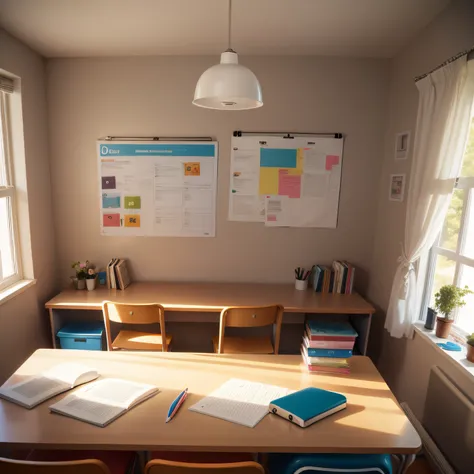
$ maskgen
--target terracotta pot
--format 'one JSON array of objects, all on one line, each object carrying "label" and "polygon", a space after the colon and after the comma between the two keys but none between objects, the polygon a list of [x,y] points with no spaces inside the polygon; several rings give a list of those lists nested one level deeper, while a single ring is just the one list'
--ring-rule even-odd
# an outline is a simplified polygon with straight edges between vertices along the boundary
[{"label": "terracotta pot", "polygon": [[447,320],[443,318],[439,317],[437,317],[436,332],[436,336],[440,338],[446,339],[449,337],[453,320]]},{"label": "terracotta pot", "polygon": [[467,360],[474,363],[474,345],[468,344],[467,345]]}]

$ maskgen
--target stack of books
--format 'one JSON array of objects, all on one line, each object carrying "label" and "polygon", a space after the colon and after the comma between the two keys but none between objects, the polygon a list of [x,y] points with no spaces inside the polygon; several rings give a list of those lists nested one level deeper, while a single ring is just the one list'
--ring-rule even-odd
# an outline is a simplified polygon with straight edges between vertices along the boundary
[{"label": "stack of books", "polygon": [[130,276],[128,270],[127,263],[126,259],[114,258],[113,257],[107,266],[106,273],[106,283],[108,289],[118,289],[123,290],[130,285],[131,281]]},{"label": "stack of books", "polygon": [[313,291],[324,293],[352,294],[355,272],[355,267],[349,263],[344,261],[334,261],[331,267],[320,265],[315,265],[312,270]]},{"label": "stack of books", "polygon": [[357,333],[349,322],[325,321],[307,321],[301,351],[304,362],[310,372],[321,373],[350,374],[350,369],[349,359],[353,354],[353,350]]}]

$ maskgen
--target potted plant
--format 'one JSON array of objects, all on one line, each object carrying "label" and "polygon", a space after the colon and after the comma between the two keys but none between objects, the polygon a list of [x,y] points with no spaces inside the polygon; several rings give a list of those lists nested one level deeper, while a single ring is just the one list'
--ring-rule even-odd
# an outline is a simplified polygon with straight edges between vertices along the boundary
[{"label": "potted plant", "polygon": [[87,269],[86,282],[87,290],[91,291],[95,289],[97,280],[97,273],[94,267],[91,267]]},{"label": "potted plant", "polygon": [[467,360],[474,363],[474,333],[472,334],[467,336]]},{"label": "potted plant", "polygon": [[444,339],[448,338],[451,330],[451,326],[453,322],[453,318],[452,313],[456,308],[464,306],[466,304],[464,297],[473,292],[466,286],[463,288],[456,287],[455,285],[445,285],[439,289],[439,290],[435,295],[435,306],[439,313],[443,315],[443,317],[439,316],[437,317],[436,336]]},{"label": "potted plant", "polygon": [[70,278],[73,282],[74,286],[77,290],[81,290],[85,289],[86,285],[85,281],[86,279],[89,262],[88,261],[84,262],[76,261],[72,262],[71,266],[75,271],[76,275]]}]

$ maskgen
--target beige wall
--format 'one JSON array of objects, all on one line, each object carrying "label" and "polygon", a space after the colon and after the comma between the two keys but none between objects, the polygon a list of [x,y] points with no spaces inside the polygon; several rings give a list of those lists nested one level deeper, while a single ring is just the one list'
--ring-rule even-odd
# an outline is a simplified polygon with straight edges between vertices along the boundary
[{"label": "beige wall", "polygon": [[[24,144],[24,153],[21,149],[25,161],[26,176],[21,176],[22,185],[26,184],[28,196],[21,192],[19,205],[21,213],[20,219],[27,222],[22,227],[23,232],[30,230],[31,234],[32,267],[28,266],[28,276],[34,275],[38,283],[18,296],[0,306],[0,382],[6,377],[34,351],[39,347],[46,347],[50,346],[49,327],[43,304],[54,292],[56,287],[56,269],[53,222],[51,204],[50,178],[45,85],[45,66],[43,58],[0,29],[0,67],[21,79],[21,90]],[[21,115],[17,109],[15,117]],[[22,241],[29,240],[23,236]],[[17,167],[16,172],[22,171]]]},{"label": "beige wall", "polygon": [[[364,60],[303,57],[242,57],[242,62],[252,68],[259,78],[263,88],[265,107],[253,111],[229,113],[199,109],[191,104],[194,88],[199,75],[216,61],[218,57],[147,57],[122,59],[62,59],[48,61],[48,97],[54,214],[57,224],[58,269],[64,285],[71,273],[70,262],[76,259],[89,259],[101,265],[114,256],[129,257],[136,280],[241,281],[292,281],[294,267],[340,258],[349,259],[366,271],[371,259],[376,205],[374,198],[378,186],[386,113],[388,62],[381,60]],[[99,235],[98,176],[97,172],[96,139],[107,135],[211,136],[219,142],[217,238],[141,238],[103,237]],[[227,222],[230,138],[234,130],[258,131],[343,132],[346,136],[338,229],[267,229],[262,224]],[[362,270],[358,282],[365,282]]]},{"label": "beige wall", "polygon": [[[422,418],[428,384],[430,368],[435,365],[441,366],[474,401],[474,383],[467,375],[454,367],[422,337],[417,336],[412,340],[399,340],[389,337],[383,326],[391,290],[391,286],[405,226],[406,203],[388,202],[389,175],[393,173],[410,173],[411,159],[406,162],[395,162],[393,156],[395,133],[407,130],[414,131],[417,111],[418,93],[413,80],[414,76],[427,72],[458,52],[468,49],[474,45],[474,1],[464,0],[455,3],[442,13],[407,47],[393,60],[391,67],[389,112],[382,171],[378,193],[379,199],[373,257],[370,275],[369,297],[381,309],[374,320],[370,343],[371,354],[378,362],[378,367],[400,401],[407,401],[414,410],[418,417]],[[450,446],[441,446],[448,454]]]}]

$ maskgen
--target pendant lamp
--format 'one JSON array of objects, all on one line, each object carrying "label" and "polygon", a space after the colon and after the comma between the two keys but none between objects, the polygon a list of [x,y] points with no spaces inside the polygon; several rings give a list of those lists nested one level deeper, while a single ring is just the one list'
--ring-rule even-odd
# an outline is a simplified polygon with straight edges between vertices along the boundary
[{"label": "pendant lamp", "polygon": [[220,64],[212,66],[202,74],[197,83],[194,96],[193,104],[200,107],[221,110],[244,110],[257,108],[263,105],[262,95],[260,83],[254,73],[249,69],[243,66],[238,63],[238,55],[231,47],[231,24],[232,0],[229,0],[229,17],[228,40],[228,49],[221,54]]}]

